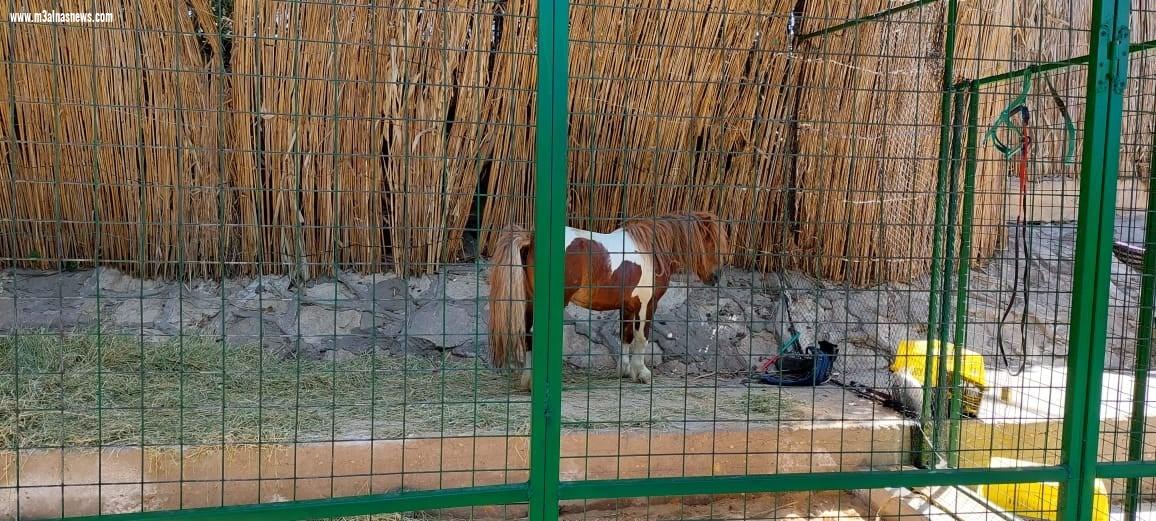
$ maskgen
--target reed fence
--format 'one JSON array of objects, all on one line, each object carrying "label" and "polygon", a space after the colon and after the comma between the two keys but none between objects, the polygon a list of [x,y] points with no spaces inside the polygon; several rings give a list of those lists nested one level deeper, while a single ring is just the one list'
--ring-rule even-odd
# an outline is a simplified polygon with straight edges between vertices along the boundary
[{"label": "reed fence", "polygon": [[[428,272],[476,253],[487,255],[500,227],[532,222],[536,56],[534,0],[407,0],[369,5],[237,0],[225,16],[212,12],[210,0],[189,0],[184,7],[149,0],[119,12],[114,25],[10,25],[0,36],[7,73],[0,78],[0,151],[6,159],[0,166],[0,257],[18,265],[40,267],[99,262],[149,276],[203,277],[291,271],[308,278],[342,269]],[[829,34],[802,39],[806,33],[894,6],[889,0],[851,3],[832,0],[711,0],[707,11],[699,0],[573,0],[572,4],[570,213],[574,225],[607,231],[621,219],[684,209],[711,209],[732,222],[742,265],[764,270],[788,267],[857,286],[913,278],[929,270],[931,222],[939,144],[944,2],[937,2]],[[1012,3],[995,0],[962,0],[955,69],[967,79],[1088,53],[1087,28],[1057,24],[1088,7],[1090,0]],[[1007,168],[986,147],[979,172],[974,257],[980,263],[1002,245]],[[1066,144],[1058,111],[1041,75],[1032,87],[1043,175],[1073,175],[1077,167],[1060,163]],[[1081,129],[1083,74],[1050,75]],[[1144,143],[1128,143],[1122,173],[1144,172]],[[1139,61],[1130,88],[1156,92],[1156,73]],[[1156,20],[1135,20],[1133,40],[1156,38]],[[984,103],[983,116],[991,120],[1019,88]],[[1129,133],[1154,126],[1150,113],[1124,121]],[[57,10],[89,11],[89,2],[69,0]],[[1129,103],[1156,103],[1152,97],[1129,96]],[[795,31],[789,32],[790,13],[799,8]]]}]

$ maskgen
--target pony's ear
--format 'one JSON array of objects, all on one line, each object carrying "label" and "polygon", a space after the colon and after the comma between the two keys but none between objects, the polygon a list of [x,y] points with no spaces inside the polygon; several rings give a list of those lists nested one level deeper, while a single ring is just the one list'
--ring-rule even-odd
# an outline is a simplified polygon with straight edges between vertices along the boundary
[{"label": "pony's ear", "polygon": [[530,243],[525,243],[520,246],[519,253],[521,261],[524,263],[527,261],[528,255],[530,251]]}]

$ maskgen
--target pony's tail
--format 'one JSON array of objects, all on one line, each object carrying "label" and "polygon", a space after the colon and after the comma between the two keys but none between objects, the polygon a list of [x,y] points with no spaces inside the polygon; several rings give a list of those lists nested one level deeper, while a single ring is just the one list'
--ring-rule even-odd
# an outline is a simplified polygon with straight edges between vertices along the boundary
[{"label": "pony's tail", "polygon": [[491,263],[493,267],[490,278],[490,333],[489,338],[491,361],[494,367],[501,368],[510,363],[522,368],[525,364],[526,308],[527,304],[526,275],[523,264],[522,248],[532,243],[532,233],[516,225],[508,228],[498,237]]}]

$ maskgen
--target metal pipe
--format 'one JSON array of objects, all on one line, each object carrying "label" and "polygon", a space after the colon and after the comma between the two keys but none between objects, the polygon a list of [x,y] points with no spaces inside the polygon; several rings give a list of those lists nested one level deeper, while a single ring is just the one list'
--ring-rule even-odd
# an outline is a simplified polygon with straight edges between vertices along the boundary
[{"label": "metal pipe", "polygon": [[1080,208],[1076,229],[1070,337],[1060,463],[1071,469],[1071,478],[1061,481],[1059,512],[1061,519],[1072,521],[1092,519],[1093,495],[1098,457],[1103,372],[1105,354],[1112,241],[1119,163],[1122,103],[1128,75],[1129,0],[1111,0],[1092,4],[1091,58],[1087,72],[1087,96],[1080,179]]},{"label": "metal pipe", "polygon": [[713,494],[773,493],[824,490],[873,489],[897,487],[948,486],[964,486],[984,484],[1051,482],[1065,479],[1068,473],[1062,466],[1045,467],[942,469],[924,470],[920,469],[846,472],[804,472],[777,474],[760,474],[725,476],[697,476],[569,481],[561,482],[560,499],[565,500],[669,497],[702,494],[706,491]]},{"label": "metal pipe", "polygon": [[953,340],[957,350],[953,363],[951,382],[950,428],[948,444],[948,459],[950,467],[958,467],[960,444],[962,391],[961,387],[962,357],[958,351],[964,348],[967,342],[967,310],[971,253],[974,230],[975,180],[977,170],[979,89],[977,82],[971,82],[967,85],[968,101],[966,160],[963,193],[963,213],[960,234],[960,242],[955,330]]},{"label": "metal pipe", "polygon": [[800,42],[805,41],[811,38],[821,36],[851,28],[872,21],[884,18],[905,11],[940,1],[938,0],[918,0],[912,2],[878,12],[862,17],[854,19],[826,28],[801,35],[799,39]]},{"label": "metal pipe", "polygon": [[[941,446],[940,439],[944,420],[948,418],[947,379],[947,369],[949,352],[947,340],[951,326],[950,297],[953,288],[950,274],[953,270],[955,243],[955,227],[959,201],[957,188],[962,145],[962,122],[964,118],[965,92],[958,90],[953,93],[952,132],[948,178],[946,187],[948,199],[944,226],[945,230],[944,251],[944,278],[939,309],[940,313],[938,339],[939,345],[935,392],[935,405],[934,416],[936,420],[935,430],[932,434],[933,443],[937,448]],[[954,360],[961,359],[956,352]],[[950,438],[948,455],[950,459]]]},{"label": "metal pipe", "polygon": [[[943,198],[946,181],[948,155],[949,151],[951,98],[953,91],[954,62],[956,33],[958,18],[958,0],[949,0],[948,4],[944,45],[944,68],[942,77],[940,149],[937,170],[936,195],[933,235],[928,324],[923,385],[923,401],[920,415],[922,436],[917,439],[922,446],[926,441],[926,435],[935,427],[931,417],[931,402],[927,399],[930,395],[932,356],[940,304],[937,300],[939,296],[939,275],[943,219],[945,210]],[[919,453],[921,466],[926,467],[933,466],[933,454],[937,449],[934,445],[930,447],[921,446]]]},{"label": "metal pipe", "polygon": [[539,348],[532,350],[531,448],[529,477],[531,496],[529,511],[530,519],[547,521],[558,520],[558,507],[561,430],[561,358],[563,307],[562,302],[564,238],[568,189],[568,125],[569,113],[568,92],[569,0],[538,0],[538,31],[536,149],[535,251],[532,344]]},{"label": "metal pipe", "polygon": [[[975,80],[980,86],[1005,81],[1013,78],[1020,77],[1029,72],[1033,74],[1049,72],[1073,66],[1084,65],[1090,63],[1090,54],[1060,61],[1032,65],[1021,69],[982,78]],[[1156,49],[1156,40],[1149,40],[1149,41],[1133,44],[1128,47],[1128,54],[1135,53],[1153,49]]]}]

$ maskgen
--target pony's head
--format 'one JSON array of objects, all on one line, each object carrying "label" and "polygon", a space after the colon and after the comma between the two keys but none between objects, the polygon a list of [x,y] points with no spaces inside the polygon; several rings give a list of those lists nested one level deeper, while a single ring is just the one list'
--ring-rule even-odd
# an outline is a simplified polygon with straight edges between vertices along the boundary
[{"label": "pony's head", "polygon": [[680,269],[692,272],[704,283],[712,286],[718,284],[722,270],[731,256],[730,245],[725,223],[709,212],[682,212],[651,219],[640,218],[625,222],[625,227],[632,237],[657,258],[658,264],[657,271],[664,273]]},{"label": "pony's head", "polygon": [[725,225],[715,215],[708,212],[696,212],[691,214],[697,222],[698,232],[691,237],[696,244],[687,245],[702,253],[696,256],[693,268],[697,277],[705,284],[714,286],[719,283],[723,267],[727,264],[730,254],[730,244]]}]

